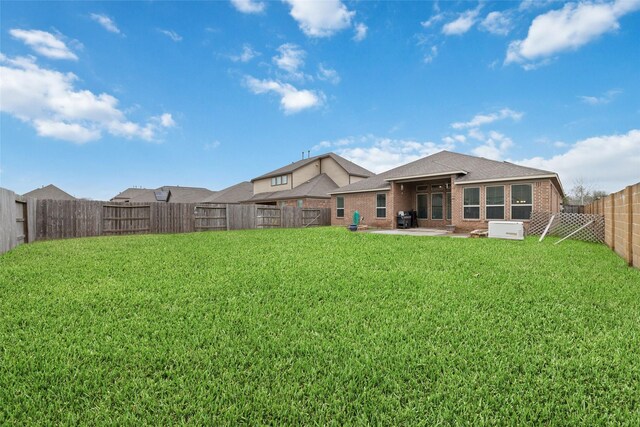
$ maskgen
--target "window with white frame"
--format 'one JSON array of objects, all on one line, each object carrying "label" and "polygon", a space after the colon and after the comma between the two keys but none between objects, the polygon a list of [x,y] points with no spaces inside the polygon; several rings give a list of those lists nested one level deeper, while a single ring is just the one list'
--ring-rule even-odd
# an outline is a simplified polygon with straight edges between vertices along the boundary
[{"label": "window with white frame", "polygon": [[384,193],[378,193],[376,196],[376,217],[379,218],[386,218],[386,194]]},{"label": "window with white frame", "polygon": [[485,213],[485,219],[489,220],[504,219],[504,186],[489,186],[485,188],[485,206],[486,204]]},{"label": "window with white frame", "polygon": [[511,219],[529,220],[531,215],[533,201],[532,196],[532,184],[513,184],[511,187]]},{"label": "window with white frame", "polygon": [[344,197],[342,196],[337,196],[336,199],[336,217],[339,218],[344,218]]},{"label": "window with white frame", "polygon": [[443,197],[443,193],[431,193],[431,212],[433,220],[441,220],[444,218],[443,205],[444,202]]},{"label": "window with white frame", "polygon": [[417,194],[417,218],[422,219],[428,219],[428,194]]},{"label": "window with white frame", "polygon": [[463,219],[480,219],[480,187],[469,187],[463,189]]},{"label": "window with white frame", "polygon": [[283,176],[272,177],[271,180],[271,186],[284,185],[288,183],[288,175],[281,175]]}]

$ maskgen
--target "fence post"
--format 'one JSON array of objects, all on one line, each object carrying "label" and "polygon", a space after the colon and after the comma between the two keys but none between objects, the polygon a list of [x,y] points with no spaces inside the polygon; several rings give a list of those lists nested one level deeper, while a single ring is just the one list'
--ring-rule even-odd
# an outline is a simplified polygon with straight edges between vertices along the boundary
[{"label": "fence post", "polygon": [[615,237],[616,239],[615,232],[615,194],[612,194],[609,196],[611,199],[611,249],[615,251]]},{"label": "fence post", "polygon": [[632,186],[627,186],[625,190],[627,194],[626,193],[627,211],[627,250],[626,250],[628,257],[627,261],[629,266],[632,266],[633,262],[633,195]]}]

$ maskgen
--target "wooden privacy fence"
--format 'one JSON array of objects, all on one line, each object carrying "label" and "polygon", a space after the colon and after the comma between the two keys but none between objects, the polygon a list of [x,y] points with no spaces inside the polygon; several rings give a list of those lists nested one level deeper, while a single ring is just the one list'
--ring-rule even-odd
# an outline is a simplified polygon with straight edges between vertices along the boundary
[{"label": "wooden privacy fence", "polygon": [[629,186],[620,191],[599,199],[590,204],[585,206],[585,213],[603,215],[605,222],[605,243],[631,265],[640,268],[640,183]]},{"label": "wooden privacy fence", "polygon": [[0,189],[0,230],[2,234],[0,253],[5,252],[23,242],[42,240],[109,235],[160,233],[183,233],[187,232],[271,228],[295,228],[330,225],[330,208],[311,209],[294,207],[281,207],[261,205],[207,204],[185,203],[117,203],[79,200],[47,200],[25,199],[8,190]]},{"label": "wooden privacy fence", "polygon": [[27,198],[17,195],[13,192],[4,188],[0,188],[0,254],[6,252],[11,249],[20,244],[30,242],[35,240],[35,227],[33,223],[35,216],[35,209],[36,203],[35,199]]}]

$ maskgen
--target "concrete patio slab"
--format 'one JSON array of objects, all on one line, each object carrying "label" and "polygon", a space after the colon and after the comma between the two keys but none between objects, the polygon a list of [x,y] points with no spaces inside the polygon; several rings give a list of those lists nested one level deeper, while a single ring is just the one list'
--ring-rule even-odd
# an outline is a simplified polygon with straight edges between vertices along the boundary
[{"label": "concrete patio slab", "polygon": [[404,229],[382,230],[371,230],[367,232],[377,234],[400,235],[423,236],[442,236],[449,237],[464,238],[469,237],[469,233],[451,233],[446,231],[442,229],[422,228],[414,228],[410,229]]}]

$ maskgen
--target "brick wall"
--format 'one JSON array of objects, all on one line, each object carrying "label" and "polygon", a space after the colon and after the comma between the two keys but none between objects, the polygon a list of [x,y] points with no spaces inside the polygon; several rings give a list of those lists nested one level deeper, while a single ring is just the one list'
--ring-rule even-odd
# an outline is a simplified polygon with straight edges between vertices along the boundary
[{"label": "brick wall", "polygon": [[[511,220],[511,184],[531,184],[532,188],[533,202],[532,211],[555,212],[560,212],[560,194],[549,178],[543,180],[528,180],[504,182],[477,184],[452,184],[452,222],[458,230],[470,231],[475,229],[488,228],[488,224],[489,220],[486,219],[486,187],[495,186],[504,186],[504,194],[505,200],[504,213],[505,221]],[[470,187],[480,187],[480,220],[468,220],[463,217],[463,190]],[[517,219],[514,221],[523,221],[525,224],[525,229],[528,225],[528,220]]]},{"label": "brick wall", "polygon": [[623,190],[595,201],[585,207],[585,213],[602,214],[605,219],[605,243],[620,256],[626,260],[630,265],[640,268],[640,183],[627,187]]},{"label": "brick wall", "polygon": [[[331,199],[331,225],[346,226],[352,223],[354,211],[358,210],[361,217],[361,224],[372,227],[387,228],[392,228],[395,216],[391,209],[392,204],[389,190],[385,192],[378,192],[356,193],[337,195],[333,195]],[[383,193],[387,194],[387,213],[386,218],[376,218],[376,197],[378,193]],[[338,196],[344,197],[344,218],[336,218],[336,201]]]}]

